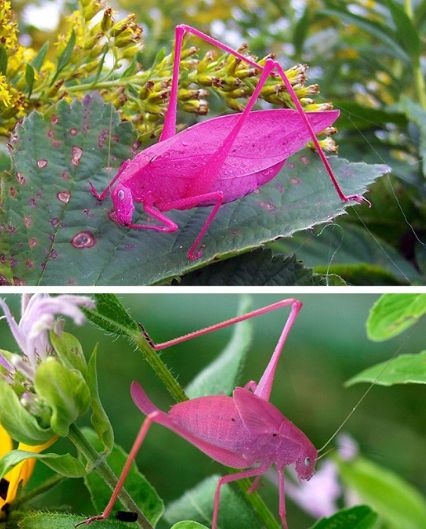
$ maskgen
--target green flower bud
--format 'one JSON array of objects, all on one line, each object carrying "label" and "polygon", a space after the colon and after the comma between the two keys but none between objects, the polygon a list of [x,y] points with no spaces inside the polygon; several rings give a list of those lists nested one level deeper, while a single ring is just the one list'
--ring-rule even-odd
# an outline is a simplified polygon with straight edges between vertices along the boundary
[{"label": "green flower bud", "polygon": [[61,436],[68,436],[69,426],[76,421],[79,416],[83,414],[88,410],[90,403],[90,391],[87,384],[80,371],[75,369],[71,369],[61,364],[57,359],[51,357],[41,363],[37,369],[35,377],[35,387],[37,394],[41,396],[52,409],[51,426],[52,430],[57,434]]}]

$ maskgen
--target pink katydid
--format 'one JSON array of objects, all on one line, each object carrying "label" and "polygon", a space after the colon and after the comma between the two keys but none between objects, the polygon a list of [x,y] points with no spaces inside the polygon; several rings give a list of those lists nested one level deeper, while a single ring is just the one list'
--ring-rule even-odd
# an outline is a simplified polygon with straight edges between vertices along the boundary
[{"label": "pink katydid", "polygon": [[[129,228],[173,232],[179,227],[163,213],[174,209],[183,210],[201,206],[214,206],[188,252],[188,259],[195,260],[201,256],[201,242],[210,224],[223,204],[240,198],[254,191],[275,177],[289,157],[304,147],[311,139],[341,200],[361,202],[365,199],[360,195],[345,196],[337,181],[331,167],[315,135],[333,124],[339,115],[339,111],[305,112],[281,65],[273,59],[267,59],[264,67],[217,40],[187,25],[177,25],[176,30],[173,72],[170,98],[159,142],[140,152],[134,159],[125,161],[104,191],[100,195],[90,183],[91,192],[99,200],[104,200],[110,192],[113,205],[111,218],[119,224]],[[259,81],[242,113],[229,114],[201,122],[176,134],[176,118],[180,61],[183,39],[186,33],[192,34],[233,55],[261,72]],[[296,108],[252,111],[266,81],[270,75],[281,78]],[[160,224],[136,224],[132,220],[135,209],[134,202],[140,202],[146,214]]]},{"label": "pink katydid", "polygon": [[102,514],[83,521],[77,525],[87,524],[108,518],[126,479],[129,470],[152,424],[161,424],[185,439],[215,460],[227,466],[242,470],[236,473],[222,477],[218,483],[214,500],[212,529],[217,528],[221,487],[227,483],[249,477],[256,478],[250,490],[255,490],[261,477],[274,464],[279,478],[279,513],[284,529],[288,529],[286,518],[284,481],[284,467],[294,464],[298,478],[307,480],[312,477],[318,457],[318,451],[304,433],[291,422],[269,401],[278,362],[288,335],[302,306],[301,301],[294,299],[285,299],[273,304],[163,343],[157,344],[149,339],[151,346],[156,350],[161,350],[248,319],[285,307],[290,306],[291,310],[270,360],[259,382],[251,381],[243,387],[236,387],[231,397],[223,395],[201,397],[177,403],[166,413],[156,407],[150,400],[139,383],[132,382],[131,395],[136,405],[146,415],[112,495]]}]

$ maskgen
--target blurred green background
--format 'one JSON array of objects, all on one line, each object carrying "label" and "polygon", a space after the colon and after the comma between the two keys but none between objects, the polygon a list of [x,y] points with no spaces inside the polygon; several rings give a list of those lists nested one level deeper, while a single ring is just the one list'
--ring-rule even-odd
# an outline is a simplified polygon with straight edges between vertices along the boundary
[{"label": "blurred green background", "polygon": [[[378,296],[363,294],[309,294],[300,296],[304,306],[288,340],[283,359],[279,367],[271,400],[319,446],[325,442],[353,407],[367,387],[364,383],[344,390],[343,382],[364,368],[391,357],[400,346],[402,353],[416,353],[424,349],[424,321],[419,323],[409,331],[388,342],[374,343],[366,338],[365,324],[369,310]],[[424,387],[416,385],[386,387],[375,386],[344,429],[355,438],[364,456],[394,471],[426,493],[426,464],[424,453],[426,428]],[[101,397],[114,427],[117,442],[129,450],[143,418],[132,402],[129,393],[130,382],[135,379],[141,382],[154,402],[165,410],[172,402],[166,391],[139,353],[123,339],[109,336],[90,323],[81,328],[73,328],[68,321],[65,328],[78,335],[87,354],[99,342],[99,380]],[[143,324],[156,341],[163,341],[233,316],[237,311],[239,296],[232,294],[143,294],[118,296],[134,317]],[[160,426],[154,425],[138,458],[139,466],[166,502],[179,497],[185,490],[222,468],[189,444]],[[226,344],[231,331],[226,329],[163,352],[163,357],[183,385],[187,384],[201,368],[209,363]],[[285,309],[253,320],[254,336],[241,384],[251,379],[258,380],[269,359],[289,310]],[[93,512],[83,483],[76,479],[62,484],[40,501],[40,505],[70,506],[79,512],[86,499],[87,512]],[[308,527],[311,520],[289,501],[289,519],[294,527]],[[16,350],[5,322],[0,320],[0,348]],[[273,512],[277,512],[277,491],[265,481],[261,492],[270,505]],[[274,295],[252,295],[253,308],[258,308],[286,297]],[[19,312],[19,295],[4,296],[18,318]],[[35,481],[45,476],[48,472],[39,464]],[[67,444],[63,442],[62,449],[67,450]],[[158,527],[168,527],[162,521]]]}]

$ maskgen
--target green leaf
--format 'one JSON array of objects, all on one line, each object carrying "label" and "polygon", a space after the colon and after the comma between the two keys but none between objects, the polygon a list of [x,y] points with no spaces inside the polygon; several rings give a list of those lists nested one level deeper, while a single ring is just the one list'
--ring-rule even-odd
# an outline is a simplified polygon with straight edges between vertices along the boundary
[{"label": "green leaf", "polygon": [[289,254],[294,253],[308,267],[313,268],[315,272],[323,274],[337,274],[350,284],[364,285],[397,284],[409,284],[413,281],[421,282],[421,277],[413,266],[400,256],[398,252],[387,243],[376,236],[374,238],[362,228],[349,222],[336,223],[295,234],[292,238],[282,239],[272,245],[275,250]]},{"label": "green leaf", "polygon": [[90,404],[90,392],[88,386],[80,372],[74,369],[67,368],[54,358],[50,357],[45,361],[41,363],[37,369],[35,377],[35,387],[37,392],[47,403],[52,408],[51,426],[54,432],[61,436],[68,436],[69,426],[77,420],[77,418],[86,412]]},{"label": "green leaf", "polygon": [[113,294],[95,294],[96,308],[94,309],[86,309],[85,313],[88,319],[94,323],[100,328],[118,335],[127,335],[140,332],[138,324],[129,314],[119,299]]},{"label": "green leaf", "polygon": [[[170,503],[167,507],[165,515],[166,520],[171,524],[176,523],[184,519],[190,519],[210,527],[213,511],[213,499],[219,477],[221,476],[215,475],[205,479],[193,488],[187,491],[178,499]],[[253,512],[247,505],[241,496],[230,487],[223,487],[221,491],[221,499],[218,529],[259,529],[259,521]]]},{"label": "green leaf", "polygon": [[14,391],[4,379],[0,378],[0,422],[14,440],[31,445],[35,445],[44,443],[51,439],[53,435],[52,428],[42,428],[34,417],[22,406],[18,397]]},{"label": "green leaf", "polygon": [[407,354],[401,355],[393,359],[375,365],[354,376],[345,383],[345,387],[361,382],[367,382],[374,383],[379,385],[388,386],[396,384],[402,384],[413,383],[426,384],[426,350],[418,354]]},{"label": "green leaf", "polygon": [[0,44],[0,72],[2,75],[6,75],[8,62],[8,57],[7,52],[3,44]]},{"label": "green leaf", "polygon": [[36,453],[28,451],[18,450],[12,450],[5,455],[0,460],[0,477],[4,476],[6,473],[19,463],[28,459],[36,459],[44,464],[54,471],[65,477],[74,478],[82,477],[86,474],[84,466],[79,460],[69,454],[41,453]]},{"label": "green leaf", "polygon": [[[163,283],[216,260],[249,250],[282,236],[288,236],[343,213],[349,205],[340,201],[317,155],[308,150],[293,156],[276,178],[257,192],[224,206],[206,234],[204,256],[194,263],[188,260],[187,253],[210,212],[210,208],[198,208],[182,211],[172,211],[167,215],[181,227],[174,233],[131,230],[112,222],[108,216],[111,206],[110,197],[101,203],[90,194],[89,178],[100,191],[107,186],[122,161],[133,156],[132,147],[134,140],[129,123],[120,123],[119,114],[97,96],[86,96],[82,102],[75,101],[70,108],[63,100],[56,108],[55,124],[37,113],[32,113],[17,130],[18,140],[14,146],[13,157],[21,186],[4,174],[4,189],[13,188],[13,193],[5,193],[4,214],[0,216],[0,222],[11,227],[2,234],[9,258],[0,265],[0,273],[16,283],[37,284],[134,285]],[[330,158],[331,163],[347,194],[362,193],[369,184],[389,170],[388,166],[359,163],[354,164],[338,158]],[[8,265],[14,263],[13,273]]]},{"label": "green leaf", "polygon": [[[35,512],[31,511],[22,513],[22,518],[19,518],[19,529],[73,529],[73,527],[84,519],[84,515],[75,515],[59,513],[45,512]],[[107,520],[102,522],[102,524],[98,526],[103,529],[129,529],[129,524],[123,523],[113,520]],[[14,517],[18,514],[14,511]]]},{"label": "green leaf", "polygon": [[271,249],[258,249],[205,267],[185,275],[179,283],[183,285],[244,286],[278,286],[297,285],[310,286],[325,285],[325,280],[319,275],[314,275],[311,270],[304,268],[302,263],[297,261],[295,256],[272,255]]},{"label": "green leaf", "polygon": [[341,476],[345,484],[356,492],[358,496],[375,510],[391,529],[424,529],[426,525],[426,503],[424,497],[408,483],[392,472],[366,459],[359,457],[350,462],[338,461]]},{"label": "green leaf", "polygon": [[293,34],[293,43],[295,47],[295,51],[296,55],[300,55],[303,50],[303,46],[307,36],[309,29],[311,21],[311,9],[308,5],[303,12],[303,14],[294,27]]},{"label": "green leaf", "polygon": [[[185,390],[189,398],[194,398],[207,395],[226,394],[230,395],[234,389],[242,372],[243,366],[252,341],[252,325],[250,321],[243,321],[234,326],[232,337],[227,346],[219,356],[209,365],[200,372],[188,386]],[[250,310],[251,300],[249,296],[245,296],[241,299],[238,311],[238,315],[246,314]]]},{"label": "green leaf", "polygon": [[312,529],[375,529],[378,518],[377,514],[368,507],[363,505],[359,505],[348,509],[344,509],[329,517],[321,519],[310,528]]},{"label": "green leaf", "polygon": [[[144,476],[140,473],[135,464],[133,464],[126,479],[125,487],[127,491],[154,527],[162,515],[164,510],[164,504],[154,488]],[[90,493],[93,504],[96,512],[102,512],[111,496],[111,491],[107,484],[94,472],[92,472],[85,477],[85,483]],[[126,461],[128,456],[124,450],[118,445],[114,445],[111,453],[107,458],[107,462],[115,474],[119,475]],[[85,429],[84,434],[90,442],[99,452],[102,448],[100,441],[92,430]],[[118,501],[113,511],[124,510]]]},{"label": "green leaf", "polygon": [[99,438],[103,445],[104,452],[109,453],[113,447],[114,441],[114,433],[109,419],[103,407],[99,396],[97,374],[97,365],[96,361],[97,357],[97,347],[95,347],[89,361],[86,379],[91,395],[91,423]]},{"label": "green leaf", "polygon": [[47,40],[41,47],[38,52],[37,54],[31,62],[30,64],[32,65],[35,70],[40,71],[41,68],[43,64],[48,51],[49,46],[49,42]]},{"label": "green leaf", "polygon": [[413,23],[400,4],[399,4],[393,0],[386,0],[389,10],[396,27],[396,33],[397,39],[405,50],[412,58],[413,60],[417,61],[421,50],[421,43],[419,35]]},{"label": "green leaf", "polygon": [[66,46],[61,54],[58,59],[57,68],[55,73],[51,81],[50,85],[52,85],[56,80],[61,72],[68,63],[71,58],[74,48],[76,40],[76,36],[74,30],[72,30],[71,34]]},{"label": "green leaf", "polygon": [[30,65],[32,64],[26,64],[25,68],[25,72],[26,88],[28,92],[28,97],[30,98],[32,93],[34,82],[35,77],[35,73],[34,68]]},{"label": "green leaf", "polygon": [[383,43],[387,52],[392,55],[408,64],[412,63],[410,57],[406,52],[399,44],[395,33],[390,30],[384,25],[367,19],[359,15],[354,14],[343,8],[337,7],[321,10],[320,13],[324,15],[329,15],[337,17],[341,22],[345,22],[348,24],[353,24],[359,28],[368,35],[374,37]]},{"label": "green leaf", "polygon": [[383,341],[394,337],[416,323],[426,312],[426,294],[383,294],[375,304],[370,311],[367,323],[367,334],[370,339],[376,341]]},{"label": "green leaf", "polygon": [[200,524],[197,522],[185,520],[186,521],[181,521],[175,524],[170,528],[172,529],[209,529],[204,525]]},{"label": "green leaf", "polygon": [[51,343],[62,364],[71,369],[75,369],[79,371],[84,375],[85,375],[87,368],[87,363],[79,340],[73,335],[69,333],[63,332],[59,335],[53,332],[49,333]]}]

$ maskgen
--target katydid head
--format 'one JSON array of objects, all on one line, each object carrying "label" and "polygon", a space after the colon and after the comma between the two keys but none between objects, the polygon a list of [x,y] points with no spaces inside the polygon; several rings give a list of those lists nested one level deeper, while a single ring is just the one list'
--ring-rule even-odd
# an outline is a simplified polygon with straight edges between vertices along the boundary
[{"label": "katydid head", "polygon": [[111,196],[114,208],[114,214],[115,220],[119,223],[123,225],[127,225],[131,224],[133,215],[135,208],[133,202],[132,192],[129,188],[119,182],[112,191]]},{"label": "katydid head", "polygon": [[314,473],[317,459],[317,451],[313,444],[307,439],[303,446],[299,459],[296,462],[295,468],[299,479],[309,480]]}]

